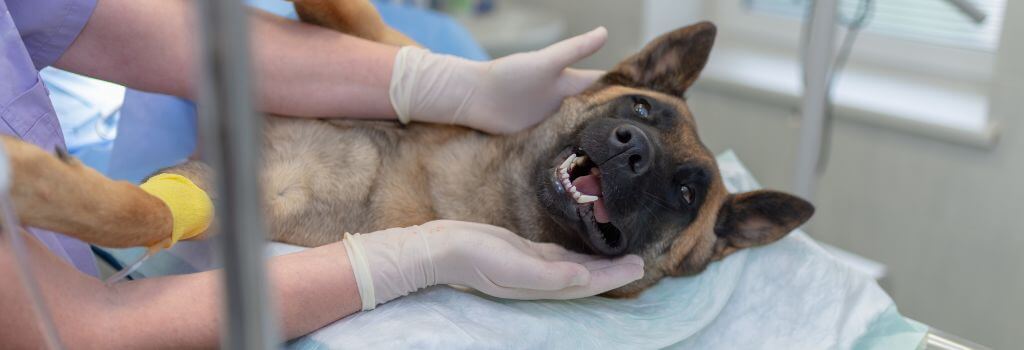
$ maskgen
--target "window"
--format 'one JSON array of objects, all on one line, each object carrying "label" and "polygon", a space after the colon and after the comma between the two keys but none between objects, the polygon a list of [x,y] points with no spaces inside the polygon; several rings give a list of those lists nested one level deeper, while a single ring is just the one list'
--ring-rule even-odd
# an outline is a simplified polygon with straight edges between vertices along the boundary
[{"label": "window", "polygon": [[[870,20],[858,36],[844,69],[838,77],[832,94],[836,115],[973,146],[988,147],[993,146],[998,134],[998,122],[988,118],[988,93],[991,87],[995,58],[998,53],[1006,0],[967,0],[985,12],[986,20],[978,25],[951,4],[951,0],[874,0]],[[722,91],[768,99],[798,107],[802,87],[800,81],[800,56],[802,23],[814,0],[705,0],[704,4],[707,14],[719,26],[719,39],[711,61],[703,74],[705,86]],[[840,22],[847,22],[853,18],[863,0],[838,0]],[[840,46],[845,30],[839,29],[835,46]]]},{"label": "window", "polygon": [[[972,3],[987,16],[982,23],[976,23],[957,9],[951,1],[945,0],[873,0],[873,14],[865,31],[903,39],[938,45],[992,52],[997,48],[1005,0],[965,0]],[[810,4],[811,0],[744,0],[744,6],[751,11],[791,18],[802,18]],[[853,18],[864,0],[839,0],[840,14],[842,18]]]},{"label": "window", "polygon": [[[953,79],[967,84],[988,85],[1001,30],[1006,0],[958,0],[971,2],[984,11],[988,18],[981,24],[976,24],[950,4],[952,0],[873,0],[873,14],[863,32],[859,35],[850,60],[851,66],[865,66],[934,78]],[[712,16],[719,25],[720,31],[730,44],[759,47],[791,56],[799,48],[801,21],[813,0],[708,0]],[[850,18],[859,6],[861,0],[839,0],[841,18]]]}]

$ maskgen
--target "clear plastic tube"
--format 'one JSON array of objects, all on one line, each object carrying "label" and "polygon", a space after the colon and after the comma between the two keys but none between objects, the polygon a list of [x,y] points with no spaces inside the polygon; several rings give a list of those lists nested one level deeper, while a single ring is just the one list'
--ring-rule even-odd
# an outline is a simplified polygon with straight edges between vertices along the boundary
[{"label": "clear plastic tube", "polygon": [[136,261],[119,271],[115,274],[106,279],[105,284],[111,285],[125,278],[130,274],[137,270],[144,262],[161,250],[162,243],[147,248],[146,253],[136,260]]},{"label": "clear plastic tube", "polygon": [[29,300],[36,315],[36,319],[46,345],[49,349],[63,349],[62,345],[50,312],[42,296],[38,282],[29,267],[29,260],[24,242],[21,236],[20,224],[14,207],[9,195],[12,178],[9,160],[1,143],[0,145],[0,211],[3,236],[8,241],[12,255],[15,259],[19,276],[28,293]]}]

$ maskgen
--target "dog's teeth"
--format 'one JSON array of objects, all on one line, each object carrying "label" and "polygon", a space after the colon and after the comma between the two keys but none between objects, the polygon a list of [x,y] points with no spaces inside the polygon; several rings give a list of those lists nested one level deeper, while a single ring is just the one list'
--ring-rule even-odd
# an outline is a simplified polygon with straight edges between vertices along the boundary
[{"label": "dog's teeth", "polygon": [[588,203],[596,201],[599,197],[590,195],[582,195],[578,197],[576,197],[576,199],[577,203],[582,204]]},{"label": "dog's teeth", "polygon": [[564,160],[562,164],[558,167],[561,169],[566,169],[571,164],[575,157],[575,155],[572,155]]},{"label": "dog's teeth", "polygon": [[572,167],[576,167],[575,166],[584,164],[587,160],[587,156],[578,156],[573,162]]},{"label": "dog's teeth", "polygon": [[564,168],[559,168],[555,173],[559,180],[565,181],[569,179],[569,175],[568,171]]},{"label": "dog's teeth", "polygon": [[570,190],[574,189],[571,182],[567,179],[562,179],[562,183],[566,189]]},{"label": "dog's teeth", "polygon": [[577,202],[579,202],[582,195],[582,194],[574,190],[572,191],[572,195]]}]

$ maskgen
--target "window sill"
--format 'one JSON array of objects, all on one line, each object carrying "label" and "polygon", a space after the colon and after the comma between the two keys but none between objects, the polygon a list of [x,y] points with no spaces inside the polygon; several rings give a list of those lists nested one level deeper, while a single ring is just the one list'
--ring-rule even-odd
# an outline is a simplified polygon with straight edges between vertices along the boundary
[{"label": "window sill", "polygon": [[[992,148],[998,140],[999,126],[988,117],[988,98],[984,89],[940,84],[910,77],[897,76],[848,67],[838,81],[833,94],[836,118],[866,123],[918,135],[981,148]],[[722,92],[784,105],[794,108],[800,108],[802,95],[797,61],[786,57],[756,50],[725,47],[718,47],[697,85],[699,89]]]}]

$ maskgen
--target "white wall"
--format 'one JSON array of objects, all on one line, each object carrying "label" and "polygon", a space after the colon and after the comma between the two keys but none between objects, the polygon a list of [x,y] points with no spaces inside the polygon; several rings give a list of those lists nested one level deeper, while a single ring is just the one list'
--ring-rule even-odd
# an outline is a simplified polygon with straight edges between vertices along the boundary
[{"label": "white wall", "polygon": [[584,68],[604,68],[611,67],[619,61],[637,50],[642,45],[643,1],[596,0],[547,1],[543,0],[499,0],[498,7],[502,1],[519,3],[554,12],[563,16],[567,22],[567,36],[581,34],[600,26],[605,26],[609,31],[609,37],[604,49],[577,65]]},{"label": "white wall", "polygon": [[523,4],[557,13],[567,20],[567,36],[583,33],[599,26],[605,26],[609,31],[609,38],[605,46],[593,56],[580,62],[577,67],[585,68],[606,69],[611,67],[640,48],[651,38],[659,34],[702,19],[703,0],[564,0],[555,1],[534,0],[499,0],[499,7],[501,2],[509,2]]}]

